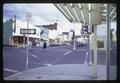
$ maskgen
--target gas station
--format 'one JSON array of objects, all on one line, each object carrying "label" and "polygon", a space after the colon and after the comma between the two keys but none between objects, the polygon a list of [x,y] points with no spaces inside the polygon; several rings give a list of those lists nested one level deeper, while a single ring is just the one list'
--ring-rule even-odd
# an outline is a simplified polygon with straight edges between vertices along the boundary
[{"label": "gas station", "polygon": [[[73,23],[73,25],[76,23],[82,23],[84,25],[89,25],[90,27],[90,32],[84,33],[83,34],[83,35],[87,35],[89,36],[89,40],[91,40],[90,37],[93,32],[94,37],[94,41],[89,41],[90,42],[94,42],[94,59],[93,63],[94,77],[96,80],[97,76],[97,27],[95,26],[102,24],[102,23],[106,23],[107,25],[107,45],[106,50],[107,48],[106,53],[106,77],[108,81],[110,78],[110,50],[111,46],[110,41],[111,41],[110,36],[110,22],[115,21],[116,19],[116,14],[115,10],[116,10],[115,4],[102,4],[96,3],[98,4],[93,4],[87,3],[89,4],[79,3],[81,4],[76,3],[72,3],[66,4],[68,3],[64,3],[62,4],[54,4],[54,5],[66,18],[67,20],[68,18],[69,22]],[[89,55],[90,59],[91,59],[91,46],[89,44],[89,51],[85,53],[87,54],[86,55],[90,54]],[[74,45],[73,49],[75,50],[75,43],[74,41]],[[92,65],[92,64],[91,60],[90,60],[89,64]]]},{"label": "gas station", "polygon": [[[9,80],[13,79],[16,80],[20,79],[23,80],[30,79],[37,80],[56,79],[61,80],[66,78],[71,80],[73,78],[74,81],[74,79],[91,80],[100,80],[98,79],[107,80],[113,80],[117,79],[116,74],[116,65],[114,66],[114,70],[111,69],[111,37],[110,32],[111,26],[111,22],[113,22],[113,21],[117,23],[116,20],[116,5],[114,4],[104,4],[96,3],[98,4],[92,3],[53,3],[53,4],[68,21],[74,25],[73,30],[70,32],[73,32],[73,36],[72,41],[73,39],[72,51],[67,51],[69,52],[65,53],[48,66],[47,67],[39,68],[28,70],[29,68],[28,69],[29,59],[28,61],[29,53],[29,42],[28,44],[29,38],[28,34],[35,34],[36,32],[37,31],[33,29],[29,29],[29,23],[31,19],[31,15],[29,12],[27,15],[27,29],[21,29],[21,34],[27,34],[27,47],[25,52],[26,56],[25,67],[25,72],[20,72],[19,74],[13,75],[4,79]],[[72,52],[76,52],[77,47],[76,46],[76,38],[77,38],[75,34],[75,24],[77,23],[82,23],[82,27],[80,32],[81,34],[80,36],[87,37],[88,39],[88,49],[85,54],[84,57],[84,64],[70,64],[69,67],[67,63],[67,65],[55,65],[56,62],[60,60],[60,58]],[[97,32],[98,27],[97,26],[102,24],[106,24],[106,28],[107,30],[106,34],[107,34],[105,49],[105,64],[103,65],[98,65],[98,57]],[[84,74],[89,75],[84,78]],[[76,75],[75,77],[74,72],[77,76],[78,73],[78,78]],[[93,49],[93,54],[92,53],[92,47]],[[69,34],[64,32],[64,34]],[[80,77],[80,75],[82,76],[83,74],[83,77]],[[90,74],[90,76],[92,77],[88,78]],[[93,60],[92,61],[92,56],[93,56]],[[91,42],[93,43],[91,46]],[[80,69],[80,67],[82,68],[84,69]],[[113,72],[114,74],[114,75],[112,74]],[[104,31],[104,26],[103,29]],[[71,70],[66,70],[69,69]],[[67,74],[66,76],[64,75]],[[79,35],[77,36],[79,37]],[[62,74],[63,72],[63,76]],[[35,58],[35,55],[34,56]],[[88,59],[90,60],[87,60]],[[61,75],[58,75],[59,74]],[[73,73],[73,76],[72,75]]]}]

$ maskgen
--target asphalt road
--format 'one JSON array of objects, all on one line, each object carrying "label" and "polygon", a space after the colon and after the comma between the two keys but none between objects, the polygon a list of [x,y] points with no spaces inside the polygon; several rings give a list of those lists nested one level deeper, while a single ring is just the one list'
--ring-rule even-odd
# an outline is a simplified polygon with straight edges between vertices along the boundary
[{"label": "asphalt road", "polygon": [[[28,67],[29,69],[39,67],[51,65],[64,64],[83,64],[84,62],[86,51],[88,50],[88,46],[79,48],[77,48],[74,52],[72,44],[68,46],[61,46],[51,47],[47,47],[47,49],[45,49],[45,50],[40,47],[33,47],[31,51],[29,51],[29,55],[28,60],[29,58],[29,63]],[[26,65],[26,48],[7,47],[3,47],[3,65],[4,77],[17,73],[23,71],[25,71]],[[105,57],[105,52],[101,51],[99,51],[98,54],[98,64],[104,64],[105,66],[106,55]],[[110,56],[113,58],[111,59],[112,65],[115,65],[115,60],[114,58],[116,57]],[[92,53],[92,62],[93,60],[93,51]]]}]

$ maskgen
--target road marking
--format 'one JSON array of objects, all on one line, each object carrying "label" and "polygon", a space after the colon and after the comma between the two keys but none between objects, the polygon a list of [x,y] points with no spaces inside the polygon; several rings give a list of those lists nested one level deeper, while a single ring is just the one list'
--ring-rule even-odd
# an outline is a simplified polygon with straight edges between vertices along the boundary
[{"label": "road marking", "polygon": [[52,64],[44,64],[47,66],[52,66]]},{"label": "road marking", "polygon": [[[31,52],[28,52],[30,55],[38,59],[41,59],[35,55],[30,53]],[[21,52],[27,52],[23,50],[22,50]]]},{"label": "road marking", "polygon": [[41,66],[52,66],[52,64],[43,64],[34,62],[30,62],[34,64],[39,64]]},{"label": "road marking", "polygon": [[72,52],[73,51],[69,51],[65,53],[54,61],[54,62],[51,63],[54,64],[57,62],[63,57]]},{"label": "road marking", "polygon": [[66,55],[72,52],[73,51],[69,51],[65,53],[63,54]]},{"label": "road marking", "polygon": [[20,72],[12,69],[11,69],[6,68],[3,70],[15,73],[16,73]]},{"label": "road marking", "polygon": [[40,58],[33,54],[30,55],[38,59]]}]

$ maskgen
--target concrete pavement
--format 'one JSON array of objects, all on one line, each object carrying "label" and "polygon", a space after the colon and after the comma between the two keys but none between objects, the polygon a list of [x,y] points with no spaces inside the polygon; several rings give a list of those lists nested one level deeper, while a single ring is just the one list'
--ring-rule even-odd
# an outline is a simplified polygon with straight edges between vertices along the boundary
[{"label": "concrete pavement", "polygon": [[[89,66],[84,64],[62,64],[58,65],[54,65],[42,67],[31,69],[26,72],[21,72],[10,76],[5,78],[5,80],[106,80],[106,66],[104,65],[99,65],[98,64],[97,69],[98,74],[97,72],[98,78],[96,79],[94,79],[93,73],[94,69],[93,71],[93,66]],[[113,67],[114,69],[116,68],[114,67]],[[113,78],[114,80],[116,79],[114,78]],[[114,73],[113,75],[115,75]]]}]

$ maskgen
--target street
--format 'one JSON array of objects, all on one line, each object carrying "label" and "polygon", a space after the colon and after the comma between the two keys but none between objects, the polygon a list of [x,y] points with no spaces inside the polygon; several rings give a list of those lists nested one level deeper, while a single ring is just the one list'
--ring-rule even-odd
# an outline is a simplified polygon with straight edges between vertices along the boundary
[{"label": "street", "polygon": [[[86,51],[88,50],[88,46],[84,47],[80,47],[75,50],[73,50],[73,45],[69,45],[67,46],[56,46],[47,47],[47,49],[43,49],[40,47],[33,47],[31,51],[29,51],[29,59],[28,57],[29,61],[28,66],[29,69],[45,66],[55,65],[62,64],[84,64],[84,60]],[[19,72],[24,71],[25,71],[26,65],[26,48],[10,47],[3,47],[3,61],[4,73],[4,77],[6,77]],[[98,52],[98,64],[105,65],[105,58],[106,60],[105,52],[99,51]],[[111,61],[113,65],[115,65],[115,61]],[[93,61],[93,51],[92,53],[92,63]]]}]

